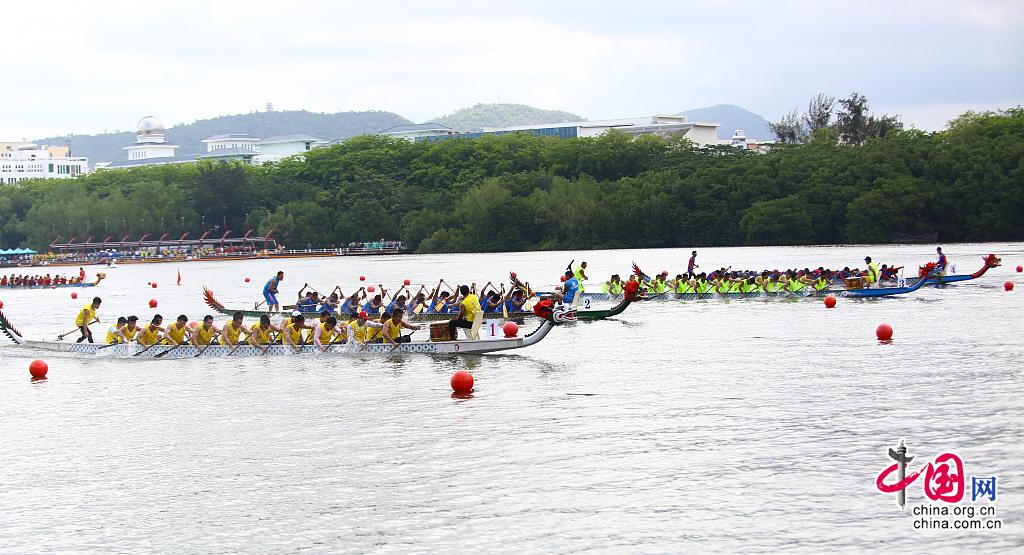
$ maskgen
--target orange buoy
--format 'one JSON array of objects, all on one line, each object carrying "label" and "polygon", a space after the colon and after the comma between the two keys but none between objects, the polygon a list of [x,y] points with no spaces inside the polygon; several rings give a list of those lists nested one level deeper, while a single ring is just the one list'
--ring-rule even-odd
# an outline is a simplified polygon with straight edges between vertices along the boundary
[{"label": "orange buoy", "polygon": [[829,295],[824,298],[824,304],[826,308],[830,309],[835,307],[837,303],[836,297],[832,295]]},{"label": "orange buoy", "polygon": [[457,393],[462,394],[466,394],[472,391],[474,383],[474,377],[467,371],[463,370],[459,370],[452,375],[450,382],[452,389]]},{"label": "orange buoy", "polygon": [[150,308],[156,308],[158,304],[157,300],[155,299],[150,299],[148,304]]},{"label": "orange buoy", "polygon": [[48,371],[48,365],[45,361],[37,359],[32,361],[29,366],[29,371],[32,377],[37,378],[45,378]]},{"label": "orange buoy", "polygon": [[1014,283],[1011,281],[1006,281],[1004,284],[1004,290],[1007,291],[1012,291],[1014,288]]},{"label": "orange buoy", "polygon": [[248,277],[247,276],[244,280],[245,283],[250,283],[251,281],[252,280]]},{"label": "orange buoy", "polygon": [[367,292],[373,293],[376,290],[374,286],[371,286],[367,287]]},{"label": "orange buoy", "polygon": [[508,321],[503,325],[502,329],[506,338],[510,338],[516,336],[518,332],[518,324],[513,321]]},{"label": "orange buoy", "polygon": [[77,299],[78,297],[78,296],[77,292],[72,292],[71,294],[71,298],[73,299]]},{"label": "orange buoy", "polygon": [[891,339],[893,335],[893,330],[892,326],[886,323],[884,323],[879,325],[876,329],[876,335],[878,339],[882,341],[886,341]]},{"label": "orange buoy", "polygon": [[407,280],[406,278],[403,283],[406,287],[407,286],[411,285],[411,280],[407,278]]}]

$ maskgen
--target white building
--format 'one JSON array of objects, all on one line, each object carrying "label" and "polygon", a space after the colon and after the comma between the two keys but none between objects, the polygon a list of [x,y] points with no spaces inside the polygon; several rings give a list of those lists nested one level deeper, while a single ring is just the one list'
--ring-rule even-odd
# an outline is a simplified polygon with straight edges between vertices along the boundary
[{"label": "white building", "polygon": [[717,142],[721,145],[747,150],[762,154],[768,152],[775,143],[775,141],[760,141],[746,138],[744,130],[735,130],[731,139],[724,139]]},{"label": "white building", "polygon": [[97,163],[95,168],[122,168],[194,162],[195,156],[176,156],[175,152],[178,146],[166,142],[165,128],[161,120],[153,116],[146,116],[139,120],[136,127],[137,142],[122,148],[128,153],[128,160],[117,161],[108,163]]},{"label": "white building", "polygon": [[594,137],[613,129],[630,135],[653,135],[666,136],[681,135],[699,145],[713,145],[718,143],[717,134],[718,123],[698,122],[689,122],[685,115],[653,115],[649,116],[603,120],[560,123],[483,129],[483,134],[501,134],[519,131],[525,131],[546,136],[558,136],[563,138],[584,137]]},{"label": "white building", "polygon": [[412,142],[421,138],[430,137],[441,137],[450,136],[457,134],[455,130],[444,125],[432,122],[427,122],[429,123],[401,125],[386,129],[377,134],[403,139]]},{"label": "white building", "polygon": [[32,143],[0,143],[0,184],[12,184],[25,179],[52,179],[69,178],[88,173],[88,159],[83,157],[70,157],[66,147],[40,147]]},{"label": "white building", "polygon": [[326,141],[309,135],[301,134],[275,136],[259,140],[257,146],[259,153],[254,159],[255,163],[275,162],[290,157],[303,154],[315,148],[326,145]]},{"label": "white building", "polygon": [[165,129],[162,122],[154,116],[145,116],[138,122],[136,131],[137,135],[137,142],[122,148],[127,151],[129,160],[137,160],[155,158],[168,158],[173,157],[178,146],[166,142]]}]

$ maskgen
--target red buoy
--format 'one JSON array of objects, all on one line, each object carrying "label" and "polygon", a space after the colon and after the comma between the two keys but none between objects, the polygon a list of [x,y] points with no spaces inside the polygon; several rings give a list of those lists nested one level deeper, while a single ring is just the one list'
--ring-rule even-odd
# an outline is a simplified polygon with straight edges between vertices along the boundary
[{"label": "red buoy", "polygon": [[0,310],[2,310],[4,305],[2,301],[0,301]]},{"label": "red buoy", "polygon": [[830,309],[835,307],[837,303],[836,297],[832,295],[829,295],[824,298],[824,304],[826,308]]},{"label": "red buoy", "polygon": [[150,308],[156,308],[158,304],[156,299],[150,299],[148,304]]},{"label": "red buoy", "polygon": [[891,339],[893,335],[893,327],[886,323],[884,323],[879,325],[876,329],[876,335],[878,339],[882,341],[886,341]]},{"label": "red buoy", "polygon": [[1016,270],[1019,274],[1020,273],[1023,271],[1024,271],[1024,267],[1023,267],[1020,265],[1019,264],[1016,268]]},{"label": "red buoy", "polygon": [[472,391],[474,383],[474,378],[468,371],[460,370],[453,374],[450,381],[451,386],[454,391],[459,394],[467,394]]},{"label": "red buoy", "polygon": [[252,280],[248,277],[247,276],[244,280],[245,283],[250,283],[251,281]]},{"label": "red buoy", "polygon": [[560,281],[564,283],[565,282],[567,278],[564,275],[560,277]]},{"label": "red buoy", "polygon": [[187,325],[188,328],[191,329],[195,329],[198,325],[199,324],[195,321],[190,321]]},{"label": "red buoy", "polygon": [[360,281],[365,281],[366,279],[367,278],[363,275],[360,275],[359,278]]},{"label": "red buoy", "polygon": [[72,292],[71,294],[71,298],[73,299],[77,299],[78,297],[78,296],[77,292]]},{"label": "red buoy", "polygon": [[1004,284],[1004,290],[1007,291],[1012,291],[1014,288],[1014,283],[1011,281],[1006,281]]},{"label": "red buoy", "polygon": [[407,278],[407,280],[406,278],[403,283],[406,287],[407,286],[411,285],[411,280]]},{"label": "red buoy", "polygon": [[157,288],[158,286],[156,282],[152,282],[151,285],[152,288]]},{"label": "red buoy", "polygon": [[48,371],[48,365],[45,361],[37,359],[38,360],[33,360],[30,364],[29,369],[31,376],[35,378],[44,378]]},{"label": "red buoy", "polygon": [[517,336],[518,331],[518,324],[513,321],[508,321],[502,327],[505,337],[509,338]]},{"label": "red buoy", "polygon": [[375,287],[371,285],[372,286],[367,287],[367,291],[371,293],[375,292]]}]

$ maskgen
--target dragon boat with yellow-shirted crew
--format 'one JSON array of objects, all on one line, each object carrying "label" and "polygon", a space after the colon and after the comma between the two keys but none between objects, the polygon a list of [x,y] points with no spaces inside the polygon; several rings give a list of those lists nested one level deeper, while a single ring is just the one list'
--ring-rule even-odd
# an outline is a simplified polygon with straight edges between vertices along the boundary
[{"label": "dragon boat with yellow-shirted crew", "polygon": [[925,286],[941,286],[980,278],[991,268],[1001,266],[1001,259],[992,253],[982,258],[983,266],[975,273],[947,275],[932,262],[919,267],[917,276],[909,278],[881,279],[874,282],[862,276],[847,277],[837,283],[821,276],[792,274],[785,279],[766,271],[758,274],[741,273],[736,277],[713,279],[702,277],[688,279],[669,279],[665,272],[655,276],[646,275],[635,263],[629,281],[606,282],[600,292],[585,291],[577,293],[577,304],[585,310],[595,301],[611,301],[624,298],[624,290],[629,282],[636,282],[638,291],[644,295],[645,300],[662,301],[712,300],[719,299],[820,298],[830,296],[850,298],[879,298],[913,293]]}]

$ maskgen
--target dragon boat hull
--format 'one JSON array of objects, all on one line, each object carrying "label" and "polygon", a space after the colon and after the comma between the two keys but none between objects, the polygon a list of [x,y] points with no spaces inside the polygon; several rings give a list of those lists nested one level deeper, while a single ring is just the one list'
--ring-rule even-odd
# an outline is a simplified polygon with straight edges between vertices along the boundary
[{"label": "dragon boat hull", "polygon": [[[559,321],[548,317],[539,326],[528,334],[511,338],[447,341],[416,341],[395,345],[383,343],[353,344],[333,344],[324,352],[312,345],[298,346],[298,353],[293,347],[277,344],[269,346],[265,354],[255,346],[241,345],[232,354],[230,346],[214,345],[206,347],[201,357],[229,357],[325,355],[400,354],[415,353],[438,354],[480,354],[524,348],[540,342]],[[15,343],[23,347],[51,351],[115,357],[169,358],[193,358],[200,354],[200,349],[191,345],[158,345],[147,348],[132,343],[109,346],[104,344],[30,340],[24,338],[0,312],[0,331]]]},{"label": "dragon boat hull", "polygon": [[[291,311],[281,312],[271,312],[256,310],[233,310],[226,307],[214,298],[212,291],[204,287],[204,301],[210,308],[219,313],[229,315],[240,312],[247,318],[257,318],[264,315],[283,318],[291,315]],[[620,297],[617,304],[609,308],[603,309],[591,309],[589,304],[582,310],[576,310],[576,319],[588,321],[605,319],[623,313],[633,300],[627,300]],[[407,313],[407,320],[411,322],[425,322],[450,320],[456,315],[448,313]],[[497,319],[520,320],[536,317],[535,313],[528,311],[508,312],[507,318],[502,312],[489,312],[482,315],[485,319]],[[319,312],[304,312],[305,317],[316,317]]]}]

